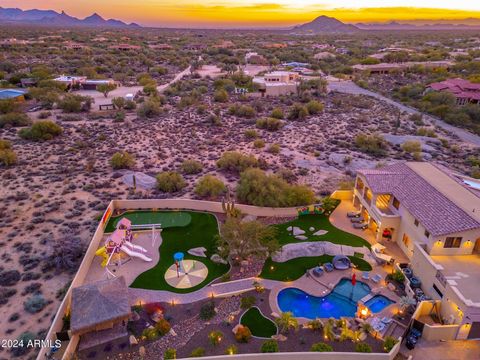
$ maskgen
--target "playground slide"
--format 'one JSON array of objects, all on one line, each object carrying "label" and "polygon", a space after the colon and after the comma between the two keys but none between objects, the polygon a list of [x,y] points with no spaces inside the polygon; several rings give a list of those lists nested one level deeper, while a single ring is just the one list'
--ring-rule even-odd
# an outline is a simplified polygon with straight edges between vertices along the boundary
[{"label": "playground slide", "polygon": [[148,252],[144,248],[138,245],[133,244],[129,242],[125,242],[124,245],[128,247],[131,250],[136,250],[144,253]]},{"label": "playground slide", "polygon": [[141,259],[148,262],[152,261],[152,259],[140,253],[129,249],[127,246],[123,245],[122,246],[120,249],[128,255],[132,257],[140,258]]}]

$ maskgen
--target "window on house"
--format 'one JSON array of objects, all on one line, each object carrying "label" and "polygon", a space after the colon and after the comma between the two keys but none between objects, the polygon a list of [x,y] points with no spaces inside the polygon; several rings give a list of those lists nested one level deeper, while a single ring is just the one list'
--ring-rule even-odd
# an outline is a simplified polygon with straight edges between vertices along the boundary
[{"label": "window on house", "polygon": [[419,221],[416,219],[414,220],[414,224],[417,228],[419,224]]},{"label": "window on house", "polygon": [[444,248],[459,248],[461,244],[462,240],[462,237],[447,237],[445,242],[444,244]]},{"label": "window on house", "polygon": [[434,284],[433,284],[432,288],[433,286],[433,288],[440,297],[441,298],[443,298],[443,294],[438,287]]},{"label": "window on house", "polygon": [[430,235],[429,231],[425,230],[424,234],[428,239],[430,236]]},{"label": "window on house", "polygon": [[392,205],[398,210],[400,205],[400,204],[399,200],[395,197],[394,196]]}]

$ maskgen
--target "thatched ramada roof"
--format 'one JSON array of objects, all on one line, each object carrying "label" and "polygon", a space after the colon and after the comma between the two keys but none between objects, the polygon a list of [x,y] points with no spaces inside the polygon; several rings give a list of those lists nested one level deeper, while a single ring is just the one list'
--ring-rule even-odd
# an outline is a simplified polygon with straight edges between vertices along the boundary
[{"label": "thatched ramada roof", "polygon": [[128,298],[127,287],[123,276],[107,280],[94,282],[72,289],[71,316],[71,328],[72,334],[82,334],[90,331],[94,331],[97,327],[103,324],[124,319],[131,314],[131,309]]}]

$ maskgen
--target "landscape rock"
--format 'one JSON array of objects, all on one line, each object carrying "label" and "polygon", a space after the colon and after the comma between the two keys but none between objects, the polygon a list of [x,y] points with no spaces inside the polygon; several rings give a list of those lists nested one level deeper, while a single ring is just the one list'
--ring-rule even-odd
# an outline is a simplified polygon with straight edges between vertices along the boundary
[{"label": "landscape rock", "polygon": [[138,344],[138,341],[134,335],[130,335],[129,338],[130,347],[131,346],[133,346]]},{"label": "landscape rock", "polygon": [[323,230],[322,229],[317,231],[312,235],[319,236],[321,236],[326,234],[329,232],[325,230]]},{"label": "landscape rock", "polygon": [[206,253],[207,249],[204,247],[198,247],[190,249],[186,252],[191,255],[201,257],[206,257],[205,251]]},{"label": "landscape rock", "polygon": [[213,254],[210,258],[210,260],[216,263],[223,264],[227,264],[228,262],[222,258],[217,254]]}]

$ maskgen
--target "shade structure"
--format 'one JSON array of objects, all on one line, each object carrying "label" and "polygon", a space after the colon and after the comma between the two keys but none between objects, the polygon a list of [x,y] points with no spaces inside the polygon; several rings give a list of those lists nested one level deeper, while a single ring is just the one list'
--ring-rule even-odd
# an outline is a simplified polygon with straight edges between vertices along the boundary
[{"label": "shade structure", "polygon": [[174,254],[174,260],[177,261],[182,261],[184,258],[184,253],[182,252],[178,252]]},{"label": "shade structure", "polygon": [[168,284],[173,287],[180,289],[184,289],[193,287],[201,283],[205,280],[208,275],[208,269],[205,264],[197,260],[183,260],[183,268],[177,272],[177,265],[175,264],[171,265],[167,270],[165,274],[165,279]]}]

